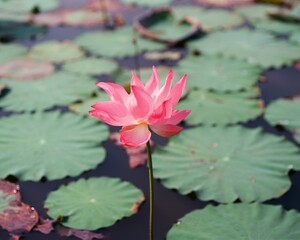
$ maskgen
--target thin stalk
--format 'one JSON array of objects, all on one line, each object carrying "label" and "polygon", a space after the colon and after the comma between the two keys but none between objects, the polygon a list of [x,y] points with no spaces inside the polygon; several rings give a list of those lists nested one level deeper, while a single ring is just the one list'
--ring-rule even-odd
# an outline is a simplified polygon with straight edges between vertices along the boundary
[{"label": "thin stalk", "polygon": [[139,49],[137,41],[137,38],[134,36],[132,40],[132,42],[134,46],[135,55],[134,59],[136,72],[138,77],[140,78],[140,64],[139,53]]},{"label": "thin stalk", "polygon": [[153,176],[153,170],[152,161],[151,148],[150,141],[148,141],[147,144],[148,165],[149,183],[149,187],[150,199],[149,203],[150,207],[149,214],[149,240],[153,240],[153,226],[154,208],[154,195]]}]

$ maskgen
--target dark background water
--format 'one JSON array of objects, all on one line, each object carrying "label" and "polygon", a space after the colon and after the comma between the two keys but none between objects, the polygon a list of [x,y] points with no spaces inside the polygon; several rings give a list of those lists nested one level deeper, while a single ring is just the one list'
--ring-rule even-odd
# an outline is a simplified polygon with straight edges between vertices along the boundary
[{"label": "dark background water", "polygon": [[[111,227],[98,231],[110,237],[109,239],[116,240],[126,239],[135,240],[143,240],[148,238],[148,172],[146,166],[144,166],[134,169],[129,168],[128,162],[128,158],[123,148],[117,146],[111,141],[107,141],[103,143],[107,153],[106,159],[100,166],[93,170],[84,173],[77,177],[54,181],[37,182],[27,181],[17,181],[21,188],[22,200],[36,209],[41,216],[48,217],[43,207],[44,200],[49,192],[55,190],[62,185],[81,178],[97,177],[104,176],[117,177],[132,183],[144,192],[146,200],[139,210],[137,214],[129,218],[123,219]],[[168,231],[175,222],[187,213],[195,209],[203,208],[208,204],[217,204],[213,202],[205,202],[194,199],[192,194],[188,196],[182,196],[178,192],[164,188],[156,179],[155,184],[155,240],[160,240],[164,239]],[[266,105],[279,98],[296,96],[300,94],[300,71],[293,67],[286,67],[279,70],[267,70],[263,74],[266,80],[258,84]],[[294,172],[289,175],[293,183],[291,189],[280,198],[268,201],[267,203],[272,204],[281,205],[286,209],[295,209],[300,211],[300,172]],[[86,28],[57,27],[49,29],[46,36],[42,37],[35,41],[28,40],[20,42],[25,45],[30,46],[39,41],[56,39],[57,40],[72,39],[85,31],[88,31],[103,28]],[[266,131],[280,135],[284,135],[291,141],[296,144],[291,135],[287,132],[279,129],[275,129],[266,122],[262,116],[257,119],[245,124],[249,128],[258,127],[263,127]],[[24,239],[29,240],[51,240],[78,239],[75,237],[60,237],[55,231],[50,234],[46,235],[36,232],[26,233]],[[83,6],[86,1],[82,0],[61,0],[62,7],[78,7]],[[129,13],[124,15],[127,24],[131,23],[134,17],[146,11],[145,9],[136,9],[135,14]],[[118,59],[119,64],[124,67],[134,67],[134,58]],[[0,229],[0,240],[8,240],[9,236],[6,231]],[[150,66],[159,62],[145,61],[140,57],[142,66]],[[155,143],[166,143],[161,138],[157,138]],[[168,61],[163,63],[171,66],[176,63],[172,61]],[[189,3],[192,1],[175,1],[178,3]],[[185,49],[175,49],[185,54]],[[6,114],[0,111],[1,116]]]}]

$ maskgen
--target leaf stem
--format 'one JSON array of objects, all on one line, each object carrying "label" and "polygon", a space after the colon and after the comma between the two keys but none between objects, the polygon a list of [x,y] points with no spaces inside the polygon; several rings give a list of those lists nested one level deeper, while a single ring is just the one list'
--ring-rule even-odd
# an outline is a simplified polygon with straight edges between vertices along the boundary
[{"label": "leaf stem", "polygon": [[148,141],[146,145],[147,145],[148,164],[149,183],[149,187],[150,199],[149,203],[150,207],[149,214],[149,240],[153,240],[153,219],[154,213],[153,209],[154,203],[154,195],[153,176],[153,170],[152,161],[151,148],[150,141]]}]

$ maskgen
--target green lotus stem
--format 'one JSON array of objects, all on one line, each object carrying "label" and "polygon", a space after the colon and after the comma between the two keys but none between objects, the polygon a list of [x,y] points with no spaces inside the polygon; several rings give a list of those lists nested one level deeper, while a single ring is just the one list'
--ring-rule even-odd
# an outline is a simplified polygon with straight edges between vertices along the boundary
[{"label": "green lotus stem", "polygon": [[154,205],[154,196],[153,177],[153,170],[152,161],[151,148],[150,141],[148,141],[146,145],[147,145],[148,164],[149,183],[149,191],[150,195],[149,208],[149,240],[153,240],[153,219],[154,213],[153,209]]}]

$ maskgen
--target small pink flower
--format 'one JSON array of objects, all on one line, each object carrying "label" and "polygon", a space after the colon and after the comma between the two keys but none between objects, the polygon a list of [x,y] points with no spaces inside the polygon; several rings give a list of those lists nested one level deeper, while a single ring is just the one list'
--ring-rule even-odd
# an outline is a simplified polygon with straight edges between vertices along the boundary
[{"label": "small pink flower", "polygon": [[157,70],[153,66],[153,74],[145,85],[143,84],[134,72],[132,72],[131,87],[131,92],[129,95],[122,86],[109,82],[101,82],[96,84],[101,88],[110,96],[111,101],[102,102],[98,102],[91,106],[95,109],[88,112],[90,115],[100,119],[108,124],[115,126],[122,126],[120,140],[126,147],[137,147],[146,143],[150,140],[152,131],[161,136],[166,137],[172,136],[180,132],[182,128],[176,125],[180,123],[190,112],[190,110],[173,110],[178,102],[184,90],[186,82],[186,74],[179,80],[171,90],[173,72],[170,70],[165,83],[161,88]]}]

